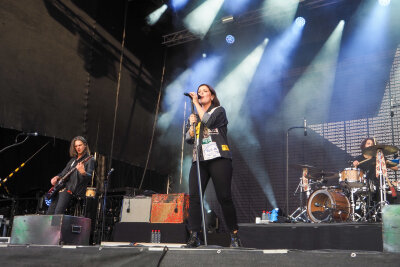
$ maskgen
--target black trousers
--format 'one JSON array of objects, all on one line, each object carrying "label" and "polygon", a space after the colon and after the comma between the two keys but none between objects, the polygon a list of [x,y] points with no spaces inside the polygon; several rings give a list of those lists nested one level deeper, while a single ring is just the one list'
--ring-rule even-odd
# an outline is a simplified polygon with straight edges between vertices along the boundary
[{"label": "black trousers", "polygon": [[[203,195],[210,178],[212,179],[217,197],[222,209],[225,221],[230,231],[238,230],[235,207],[234,206],[231,195],[232,167],[232,163],[231,159],[223,158],[218,158],[212,160],[204,161],[200,161],[200,172]],[[198,183],[196,162],[194,162],[191,167],[189,177],[189,192],[190,196],[189,211],[189,231],[198,232],[201,230],[201,221],[202,223],[201,212],[200,197],[198,187]]]},{"label": "black trousers", "polygon": [[65,190],[65,191],[57,193],[57,195],[53,198],[51,203],[48,209],[46,214],[49,215],[60,214],[64,214],[68,206],[71,199],[72,199],[72,195]]}]

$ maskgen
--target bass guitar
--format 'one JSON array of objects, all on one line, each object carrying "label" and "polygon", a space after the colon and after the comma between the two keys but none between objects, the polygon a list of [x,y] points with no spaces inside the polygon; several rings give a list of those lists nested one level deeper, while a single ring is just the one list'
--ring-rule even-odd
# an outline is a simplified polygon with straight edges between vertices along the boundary
[{"label": "bass guitar", "polygon": [[[45,197],[47,200],[51,200],[60,190],[64,188],[67,181],[68,181],[69,177],[72,173],[72,172],[76,170],[76,166],[69,171],[62,177],[58,179],[57,183],[46,193]],[[88,156],[88,157],[81,161],[79,162],[84,163],[90,160],[94,156]]]}]

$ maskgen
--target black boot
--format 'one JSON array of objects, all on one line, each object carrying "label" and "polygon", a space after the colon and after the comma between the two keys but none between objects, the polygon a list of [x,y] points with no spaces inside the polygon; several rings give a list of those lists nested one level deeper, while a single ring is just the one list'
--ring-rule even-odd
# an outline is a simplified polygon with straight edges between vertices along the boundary
[{"label": "black boot", "polygon": [[230,233],[231,240],[230,244],[230,248],[237,248],[242,247],[241,241],[238,235],[237,230]]},{"label": "black boot", "polygon": [[190,236],[185,247],[186,248],[195,248],[199,246],[200,246],[200,240],[198,234],[198,232],[190,232]]}]

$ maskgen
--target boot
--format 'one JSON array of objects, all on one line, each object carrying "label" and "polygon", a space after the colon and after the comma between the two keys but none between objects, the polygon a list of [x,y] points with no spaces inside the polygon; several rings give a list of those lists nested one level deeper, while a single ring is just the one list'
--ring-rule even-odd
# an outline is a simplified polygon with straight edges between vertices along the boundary
[{"label": "boot", "polygon": [[200,246],[200,240],[198,234],[198,232],[190,232],[190,236],[185,247],[186,248],[195,248],[199,246]]},{"label": "boot", "polygon": [[230,233],[231,240],[230,247],[231,248],[237,248],[242,247],[241,241],[238,235],[238,231],[236,230]]}]

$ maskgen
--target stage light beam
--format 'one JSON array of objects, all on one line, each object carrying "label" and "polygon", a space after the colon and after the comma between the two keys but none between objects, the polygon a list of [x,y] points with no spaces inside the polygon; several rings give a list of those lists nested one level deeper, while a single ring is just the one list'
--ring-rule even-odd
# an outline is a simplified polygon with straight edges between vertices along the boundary
[{"label": "stage light beam", "polygon": [[171,2],[172,8],[176,11],[180,10],[181,9],[186,5],[189,0],[171,0]]},{"label": "stage light beam", "polygon": [[198,36],[202,39],[206,35],[210,28],[215,18],[225,0],[207,0],[202,4],[191,12],[184,18],[183,22],[185,26],[189,31]]},{"label": "stage light beam", "polygon": [[299,0],[264,0],[263,6],[264,20],[265,24],[273,26],[276,30],[282,30],[290,25],[292,22],[296,13],[299,4]]},{"label": "stage light beam", "polygon": [[388,6],[389,5],[391,1],[389,0],[380,0],[378,1],[381,6]]},{"label": "stage light beam", "polygon": [[146,19],[147,24],[151,26],[158,22],[160,18],[164,13],[167,9],[169,7],[165,4],[162,5],[162,6],[147,16]]},{"label": "stage light beam", "polygon": [[[284,100],[282,107],[286,121],[292,121],[293,118],[302,117],[312,118],[318,121],[326,121],[330,107],[330,102],[333,90],[336,73],[336,69],[337,61],[340,49],[341,39],[345,23],[342,19],[338,24],[315,58],[301,77],[287,95]],[[292,106],[293,108],[288,109],[286,108]]]}]

